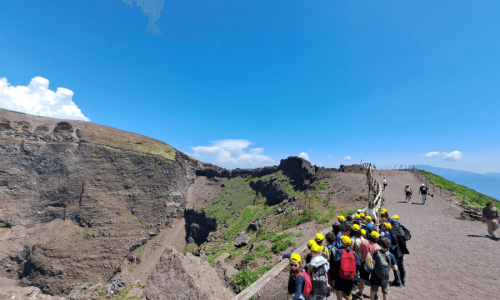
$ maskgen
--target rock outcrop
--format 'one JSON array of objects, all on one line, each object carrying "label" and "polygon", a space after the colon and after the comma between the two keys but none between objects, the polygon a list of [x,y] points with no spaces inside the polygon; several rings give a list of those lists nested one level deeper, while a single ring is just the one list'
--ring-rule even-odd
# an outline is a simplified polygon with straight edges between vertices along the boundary
[{"label": "rock outcrop", "polygon": [[0,276],[21,279],[21,284],[38,286],[43,292],[55,295],[64,295],[71,291],[73,282],[107,282],[130,251],[145,243],[162,225],[170,217],[183,213],[187,189],[194,181],[198,162],[162,142],[136,134],[81,121],[63,120],[33,116],[0,109],[0,229],[9,233],[0,234]]},{"label": "rock outcrop", "polygon": [[224,284],[211,266],[205,261],[188,253],[186,256],[176,251],[171,247],[167,247],[150,278],[145,289],[145,293],[148,300],[164,300],[189,299],[194,300],[217,299],[231,299],[234,295],[230,289],[226,288]]},{"label": "rock outcrop", "polygon": [[47,295],[41,292],[39,288],[31,286],[27,287],[12,286],[8,287],[0,288],[0,299],[17,299],[22,300],[20,299],[27,300],[64,300],[64,298],[56,296]]}]

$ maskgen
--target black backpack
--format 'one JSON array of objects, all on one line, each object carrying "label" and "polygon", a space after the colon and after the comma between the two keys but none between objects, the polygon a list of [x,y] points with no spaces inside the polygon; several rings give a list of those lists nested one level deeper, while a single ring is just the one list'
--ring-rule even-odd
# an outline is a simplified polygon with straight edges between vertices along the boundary
[{"label": "black backpack", "polygon": [[411,234],[410,230],[409,230],[405,227],[402,225],[401,224],[401,228],[403,231],[407,241],[411,240],[412,235]]},{"label": "black backpack", "polygon": [[374,271],[377,277],[381,278],[383,280],[389,280],[390,275],[391,265],[390,252],[387,250],[375,250],[373,258],[375,261]]},{"label": "black backpack", "polygon": [[311,274],[312,288],[312,294],[316,296],[324,297],[328,297],[329,293],[328,284],[328,277],[325,264],[322,265],[318,267],[314,267]]}]

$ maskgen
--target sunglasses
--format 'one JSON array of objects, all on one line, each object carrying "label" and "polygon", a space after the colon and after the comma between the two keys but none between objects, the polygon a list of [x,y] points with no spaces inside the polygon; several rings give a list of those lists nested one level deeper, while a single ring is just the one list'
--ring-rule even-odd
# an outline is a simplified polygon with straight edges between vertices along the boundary
[{"label": "sunglasses", "polygon": [[295,268],[300,266],[298,265],[300,264],[290,264],[291,267],[295,267]]}]

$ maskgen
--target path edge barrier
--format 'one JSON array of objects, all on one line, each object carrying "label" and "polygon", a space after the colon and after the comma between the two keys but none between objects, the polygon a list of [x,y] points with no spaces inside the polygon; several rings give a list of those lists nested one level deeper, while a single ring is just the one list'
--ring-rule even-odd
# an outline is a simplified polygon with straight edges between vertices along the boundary
[{"label": "path edge barrier", "polygon": [[[285,259],[280,262],[269,271],[248,287],[231,299],[234,300],[248,300],[256,294],[269,283],[271,279],[276,278],[289,264],[289,259]],[[378,192],[377,193],[374,200],[375,206],[375,210],[377,214],[381,204],[381,199],[382,191],[380,183],[371,173],[372,168],[372,164],[367,165],[368,170],[367,173],[367,180],[373,190]],[[300,247],[296,249],[293,253],[297,253],[301,255],[308,249],[307,242]],[[332,231],[331,226],[321,232],[324,235]]]}]

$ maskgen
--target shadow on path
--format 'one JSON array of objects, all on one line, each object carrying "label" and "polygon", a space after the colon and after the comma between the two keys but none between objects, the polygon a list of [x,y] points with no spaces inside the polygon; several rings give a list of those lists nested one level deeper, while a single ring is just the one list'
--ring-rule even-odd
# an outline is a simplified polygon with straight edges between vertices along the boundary
[{"label": "shadow on path", "polygon": [[500,239],[498,238],[493,238],[487,235],[466,235],[469,237],[473,237],[486,238],[496,241],[500,241]]}]

